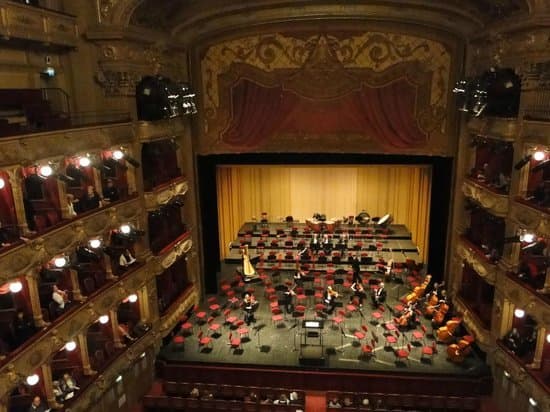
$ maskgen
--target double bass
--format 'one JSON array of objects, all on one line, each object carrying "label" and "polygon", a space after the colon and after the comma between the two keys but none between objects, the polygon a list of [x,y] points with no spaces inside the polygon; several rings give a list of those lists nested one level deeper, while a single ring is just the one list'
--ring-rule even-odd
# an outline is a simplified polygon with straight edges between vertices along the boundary
[{"label": "double bass", "polygon": [[446,295],[444,290],[441,291],[441,299],[439,290],[444,284],[444,282],[439,285],[436,283],[434,284],[434,288],[429,297],[425,305],[424,314],[427,318],[432,317],[435,311],[440,308],[441,302],[442,304]]},{"label": "double bass", "polygon": [[455,363],[462,363],[466,357],[470,354],[472,350],[470,341],[463,339],[459,339],[458,343],[449,345],[447,349],[447,354],[449,360]]},{"label": "double bass", "polygon": [[405,303],[415,303],[419,299],[424,296],[425,291],[427,287],[431,280],[432,276],[428,274],[421,285],[415,287],[414,290],[405,297]]},{"label": "double bass", "polygon": [[439,327],[436,334],[437,338],[437,341],[447,344],[451,343],[454,339],[454,333],[462,321],[462,318],[453,318],[447,322],[445,326]]}]

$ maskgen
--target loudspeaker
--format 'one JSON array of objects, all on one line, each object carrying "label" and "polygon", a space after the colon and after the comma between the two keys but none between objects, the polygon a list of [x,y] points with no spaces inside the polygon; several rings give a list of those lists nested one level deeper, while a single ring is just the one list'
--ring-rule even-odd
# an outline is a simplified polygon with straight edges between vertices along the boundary
[{"label": "loudspeaker", "polygon": [[299,360],[300,365],[309,366],[323,366],[325,363],[325,359],[323,353],[323,346],[305,346],[301,348],[301,352]]}]

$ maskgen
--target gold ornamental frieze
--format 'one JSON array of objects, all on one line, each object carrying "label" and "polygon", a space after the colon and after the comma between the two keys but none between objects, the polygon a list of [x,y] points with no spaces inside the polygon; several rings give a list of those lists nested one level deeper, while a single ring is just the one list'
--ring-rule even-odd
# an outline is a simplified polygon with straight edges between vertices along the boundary
[{"label": "gold ornamental frieze", "polygon": [[164,205],[168,203],[177,196],[182,196],[186,194],[189,188],[187,180],[182,175],[177,181],[170,183],[167,187],[162,185],[162,187],[151,192],[144,192],[145,204],[146,210],[149,211],[155,210]]},{"label": "gold ornamental frieze", "polygon": [[510,209],[510,218],[523,228],[534,231],[537,235],[545,237],[550,237],[550,215],[519,202],[511,202]]},{"label": "gold ornamental frieze", "polygon": [[515,118],[507,118],[489,117],[471,117],[467,125],[469,132],[475,135],[482,136],[505,141],[514,141],[519,134],[519,126],[520,122]]},{"label": "gold ornamental frieze", "polygon": [[[5,388],[5,392],[0,393],[0,397],[17,385],[20,377],[30,375],[40,365],[48,361],[51,355],[61,349],[66,342],[73,340],[78,334],[85,333],[86,329],[102,315],[116,309],[123,299],[129,294],[143,287],[152,275],[147,265],[137,269],[105,290],[88,300],[78,310],[59,321],[54,328],[50,329],[30,347],[16,355],[11,362],[0,369],[0,388]],[[9,374],[12,369],[17,371],[19,377]]]},{"label": "gold ornamental frieze", "polygon": [[66,47],[75,47],[78,40],[78,30],[76,17],[64,14],[58,13],[50,9],[29,7],[13,2],[0,0],[0,13],[2,16],[0,23],[0,33],[6,38],[20,39],[37,41],[46,44],[51,44]]},{"label": "gold ornamental frieze", "polygon": [[89,151],[97,151],[97,147],[109,147],[126,144],[134,139],[131,123],[118,124],[78,128],[36,133],[9,138],[3,138],[0,142],[0,166],[10,166],[16,164],[33,164],[40,160],[66,156],[73,153]]},{"label": "gold ornamental frieze", "polygon": [[123,354],[119,356],[97,377],[95,381],[80,393],[78,397],[71,405],[70,412],[87,412],[95,410],[96,403],[106,391],[112,388],[121,373],[128,370],[135,361],[139,359],[140,355],[145,352],[151,347],[155,345],[155,341],[158,335],[154,329],[150,329],[132,345],[130,349],[126,350]]},{"label": "gold ornamental frieze", "polygon": [[118,219],[116,208],[107,208],[87,217],[82,220],[84,232],[89,236],[95,236],[100,235],[105,233],[114,227],[119,223],[123,223]]},{"label": "gold ornamental frieze", "polygon": [[170,311],[160,318],[160,327],[159,332],[163,338],[173,329],[184,313],[185,313],[196,304],[198,303],[198,296],[195,285],[192,285],[188,292],[179,297],[175,302],[170,305]]},{"label": "gold ornamental frieze", "polygon": [[495,287],[501,292],[503,296],[511,302],[515,307],[523,309],[527,313],[536,320],[538,325],[547,329],[545,330],[550,330],[550,305],[538,295],[522,286],[507,276],[501,276]]},{"label": "gold ornamental frieze", "polygon": [[[180,257],[188,252],[192,248],[193,244],[192,240],[189,238],[184,238],[173,246],[170,250],[166,252],[163,256],[159,255],[157,259],[161,259],[160,263],[160,267],[164,269],[168,268]],[[163,272],[159,272],[159,274]]]},{"label": "gold ornamental frieze", "polygon": [[140,199],[136,198],[129,201],[119,205],[115,207],[118,220],[121,223],[130,221],[139,220],[138,219],[142,212],[141,208]]},{"label": "gold ornamental frieze", "polygon": [[462,186],[462,191],[466,197],[470,198],[480,204],[485,209],[495,216],[504,217],[508,214],[509,202],[508,195],[495,193],[487,188],[477,184],[469,179],[465,179]]},{"label": "gold ornamental frieze", "polygon": [[494,363],[502,368],[510,375],[508,379],[520,387],[525,394],[530,397],[537,400],[539,411],[545,411],[550,410],[550,397],[543,386],[536,381],[528,372],[522,364],[521,364],[509,354],[501,347],[497,346],[493,355]]},{"label": "gold ornamental frieze", "polygon": [[86,236],[83,230],[83,226],[81,221],[77,221],[52,232],[50,232],[43,236],[45,249],[47,254],[52,257],[60,253],[67,252],[71,252],[77,245],[85,240]]},{"label": "gold ornamental frieze", "polygon": [[476,342],[485,351],[489,350],[493,345],[490,330],[487,330],[482,323],[477,315],[469,309],[467,304],[458,296],[455,296],[453,303],[457,311],[458,312],[462,313],[463,319],[468,331],[475,336]]},{"label": "gold ornamental frieze", "polygon": [[159,120],[154,122],[148,121],[140,121],[135,123],[134,126],[135,134],[138,140],[143,143],[152,141],[168,139],[183,135],[185,131],[185,126],[181,117],[179,117],[172,119]]},{"label": "gold ornamental frieze", "polygon": [[2,254],[0,258],[0,285],[12,279],[31,272],[37,267],[42,265],[46,261],[48,260],[48,255],[43,246],[43,239],[38,239],[11,250]]},{"label": "gold ornamental frieze", "polygon": [[459,257],[463,260],[467,262],[476,272],[479,276],[483,278],[488,284],[494,285],[498,271],[497,266],[490,263],[483,258],[475,251],[470,247],[464,239],[460,238],[460,239],[457,245],[456,252]]}]

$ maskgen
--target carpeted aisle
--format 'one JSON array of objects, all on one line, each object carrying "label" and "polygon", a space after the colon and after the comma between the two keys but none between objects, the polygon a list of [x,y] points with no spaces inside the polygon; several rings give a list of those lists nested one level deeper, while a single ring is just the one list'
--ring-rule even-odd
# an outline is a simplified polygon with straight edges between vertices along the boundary
[{"label": "carpeted aisle", "polygon": [[308,391],[306,394],[306,408],[305,412],[325,412],[327,403],[326,396],[325,392]]}]

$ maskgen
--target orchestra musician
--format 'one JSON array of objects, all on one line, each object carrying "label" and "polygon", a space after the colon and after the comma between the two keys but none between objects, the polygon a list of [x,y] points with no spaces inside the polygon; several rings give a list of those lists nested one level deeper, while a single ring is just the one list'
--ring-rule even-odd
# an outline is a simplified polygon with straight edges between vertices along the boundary
[{"label": "orchestra musician", "polygon": [[402,328],[410,329],[415,328],[418,321],[416,315],[415,307],[416,309],[416,303],[411,302],[405,307],[401,316],[397,319],[397,323],[399,327],[404,327]]},{"label": "orchestra musician", "polygon": [[254,310],[258,304],[258,303],[253,295],[247,292],[244,296],[242,304],[243,308],[245,312],[245,316],[244,320],[247,325],[251,325],[249,324],[257,321],[254,317]]},{"label": "orchestra musician", "polygon": [[381,282],[378,286],[378,287],[374,292],[371,297],[373,306],[377,307],[384,302],[385,302],[387,294],[383,282]]},{"label": "orchestra musician", "polygon": [[327,306],[327,313],[330,314],[334,311],[336,304],[336,299],[339,295],[337,291],[333,290],[331,286],[328,286],[324,293],[324,301]]},{"label": "orchestra musician", "polygon": [[283,293],[283,304],[285,308],[287,314],[291,314],[293,313],[293,309],[292,298],[296,293],[294,292],[295,284],[292,288],[287,285],[285,285],[285,289]]},{"label": "orchestra musician", "polygon": [[[359,283],[356,282],[351,285],[351,289],[355,292],[354,293],[353,297],[357,297],[359,303],[359,307],[362,307],[363,301],[366,297],[366,293],[363,284],[359,282]],[[349,302],[352,303],[352,301]]]},{"label": "orchestra musician", "polygon": [[325,252],[325,253],[329,254],[331,251],[333,246],[328,234],[326,232],[323,236],[322,243],[322,247]]},{"label": "orchestra musician", "polygon": [[309,248],[308,246],[304,244],[302,249],[298,251],[297,256],[298,254],[299,259],[302,260],[308,259],[309,255]]},{"label": "orchestra musician", "polygon": [[301,268],[297,267],[297,271],[295,273],[293,277],[295,285],[296,286],[303,287],[304,277],[305,279],[306,275],[304,271]]},{"label": "orchestra musician", "polygon": [[320,243],[317,232],[316,234],[315,232],[312,237],[312,239],[310,243],[310,247],[315,255],[317,254],[320,248]]}]

